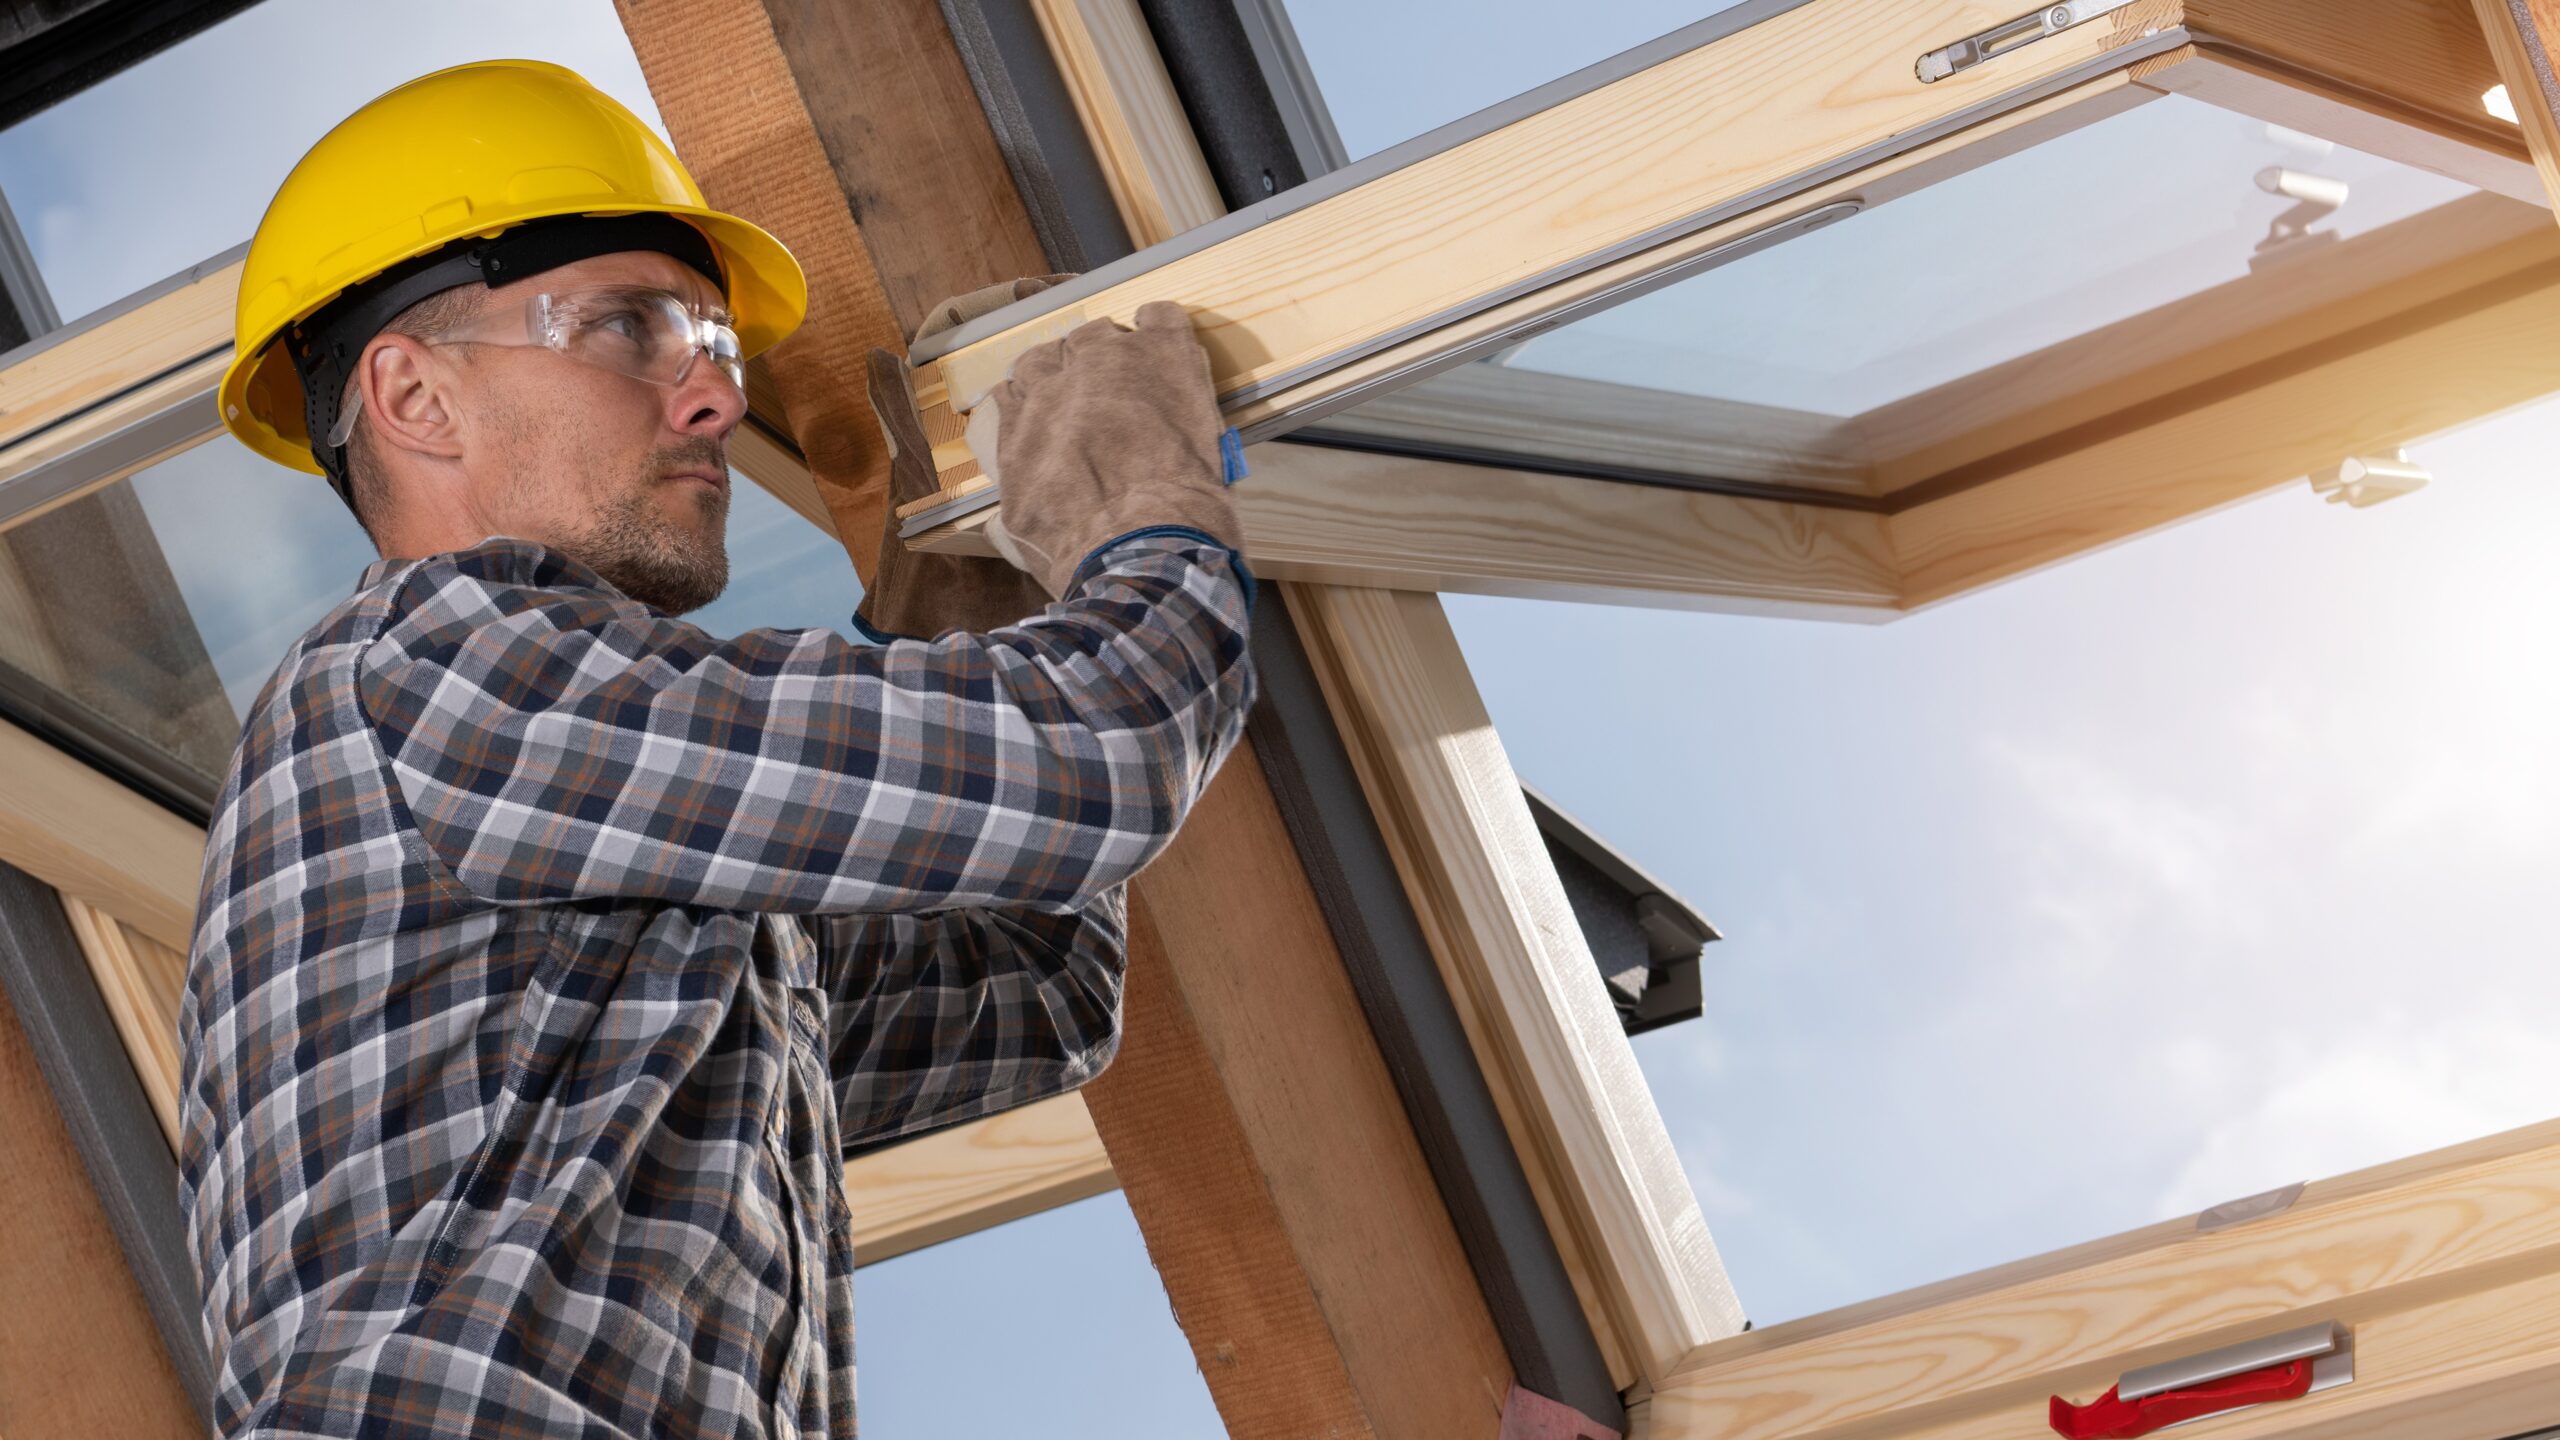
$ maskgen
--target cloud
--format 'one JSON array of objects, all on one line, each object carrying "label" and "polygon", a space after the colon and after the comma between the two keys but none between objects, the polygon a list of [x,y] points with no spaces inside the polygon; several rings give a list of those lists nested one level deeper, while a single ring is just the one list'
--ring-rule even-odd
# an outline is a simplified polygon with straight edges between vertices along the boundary
[{"label": "cloud", "polygon": [[2180,1215],[2295,1181],[2323,1178],[2550,1118],[2560,1097],[2553,1041],[2547,1029],[2473,1015],[2462,1023],[2417,1030],[2383,1018],[2357,1033],[2331,1035],[2318,1055],[2296,1053],[2266,1067],[2259,1086],[2226,1091],[2230,1113],[2195,1139],[2156,1203],[2159,1215]]}]

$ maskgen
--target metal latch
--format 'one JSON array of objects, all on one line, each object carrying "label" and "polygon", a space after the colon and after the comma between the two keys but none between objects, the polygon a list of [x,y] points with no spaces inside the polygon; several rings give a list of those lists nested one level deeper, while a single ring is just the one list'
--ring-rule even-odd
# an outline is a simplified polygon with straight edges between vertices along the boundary
[{"label": "metal latch", "polygon": [[1985,62],[2020,47],[2121,9],[2134,0],[2063,0],[1925,54],[1917,61],[1916,74],[1923,83],[1931,83]]},{"label": "metal latch", "polygon": [[2055,1395],[2049,1403],[2050,1427],[2068,1440],[2131,1440],[2159,1429],[2240,1408],[2296,1398],[2349,1383],[2354,1379],[2352,1333],[2340,1324],[2322,1323],[2131,1371],[2099,1399],[2080,1406]]}]

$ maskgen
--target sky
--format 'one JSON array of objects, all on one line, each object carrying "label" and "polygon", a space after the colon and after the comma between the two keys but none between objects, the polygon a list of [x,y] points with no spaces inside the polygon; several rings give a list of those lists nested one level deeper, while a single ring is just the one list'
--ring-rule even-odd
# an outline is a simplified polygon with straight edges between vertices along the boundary
[{"label": "sky", "polygon": [[[2323,504],[2303,484],[1884,626],[1706,616],[1453,596],[1446,605],[1517,770],[1704,911],[1726,934],[1705,956],[1705,1017],[1639,1038],[1636,1051],[1749,1315],[1766,1324],[2553,1115],[2560,974],[2542,900],[2560,853],[2560,582],[2547,558],[2560,502],[2545,470],[2560,446],[2560,401],[2520,410],[2414,446],[2434,484],[2364,512]],[[605,0],[435,5],[269,0],[175,52],[0,135],[0,178],[66,315],[77,315],[238,242],[298,150],[363,98],[429,67],[503,51],[566,61],[653,117]],[[1056,1437],[1213,1435],[1218,1427],[1123,1202],[1110,1195],[864,1269],[857,1279],[865,1433],[895,1439],[983,1434],[1033,1416]],[[1490,0],[1457,25],[1444,5],[1299,0],[1290,8],[1352,154],[1371,152],[1718,7],[1625,0]],[[137,487],[235,699],[364,561],[363,540],[313,485],[219,441],[143,476]],[[714,629],[838,623],[859,589],[827,538],[742,484],[731,536],[741,583],[704,621]],[[238,76],[292,65],[310,78],[237,106]]]}]

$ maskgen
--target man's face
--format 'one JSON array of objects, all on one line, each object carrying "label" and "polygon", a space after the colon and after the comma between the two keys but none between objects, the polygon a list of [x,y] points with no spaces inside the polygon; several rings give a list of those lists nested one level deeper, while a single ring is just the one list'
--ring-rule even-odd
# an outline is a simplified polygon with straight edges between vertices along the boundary
[{"label": "man's face", "polygon": [[628,595],[665,613],[681,614],[710,603],[726,585],[725,528],[730,499],[724,441],[745,413],[744,397],[715,363],[699,356],[674,385],[652,383],[523,342],[526,305],[538,293],[566,296],[598,286],[643,286],[666,290],[711,314],[723,305],[716,287],[687,265],[655,252],[625,252],[591,258],[491,290],[470,333],[495,343],[465,344],[465,363],[454,367],[468,439],[467,480],[474,508],[493,532],[537,541],[586,565]]}]

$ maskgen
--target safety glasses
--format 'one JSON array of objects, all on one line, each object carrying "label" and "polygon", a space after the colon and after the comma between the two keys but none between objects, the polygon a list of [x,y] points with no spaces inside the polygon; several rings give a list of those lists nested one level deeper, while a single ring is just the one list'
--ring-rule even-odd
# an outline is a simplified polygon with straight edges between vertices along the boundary
[{"label": "safety glasses", "polygon": [[[652,287],[603,286],[530,296],[519,315],[502,310],[479,318],[429,343],[467,343],[548,348],[576,361],[662,386],[675,386],[688,376],[699,359],[707,356],[733,386],[743,389],[743,359],[739,340],[726,311],[699,309],[676,293]],[[351,387],[327,443],[344,446],[362,407],[360,388]],[[520,322],[524,339],[505,338]]]}]

